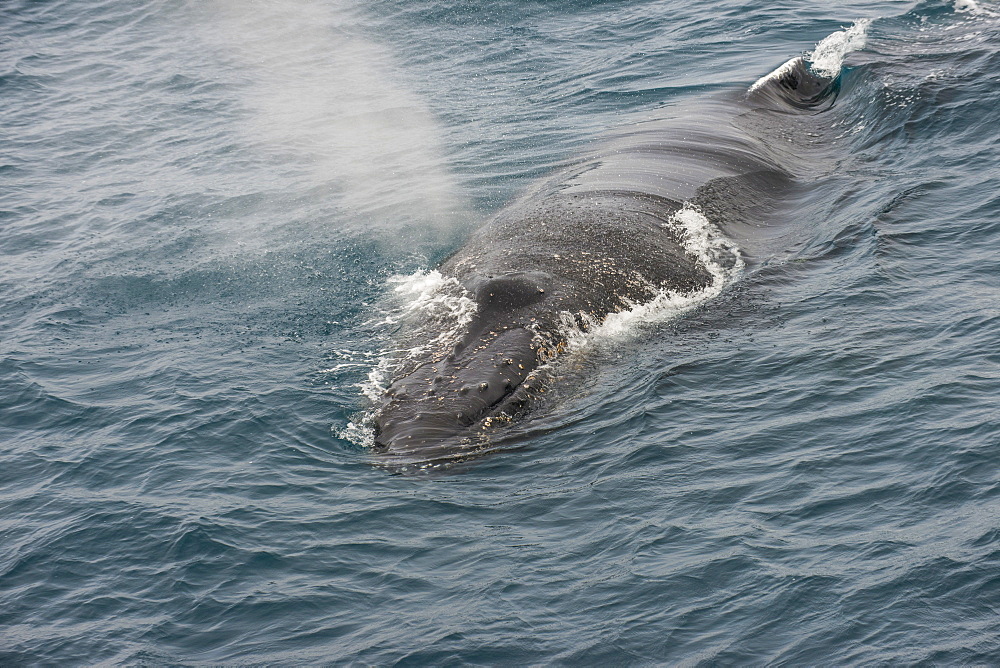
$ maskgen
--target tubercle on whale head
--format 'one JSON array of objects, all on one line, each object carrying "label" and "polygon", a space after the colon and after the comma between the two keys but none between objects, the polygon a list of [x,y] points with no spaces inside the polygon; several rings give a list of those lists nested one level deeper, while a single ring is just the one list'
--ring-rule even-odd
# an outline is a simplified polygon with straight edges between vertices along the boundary
[{"label": "tubercle on whale head", "polygon": [[540,356],[534,333],[527,329],[518,327],[473,340],[442,360],[425,364],[391,384],[385,395],[385,403],[376,411],[374,451],[379,454],[418,454],[466,434],[472,426],[489,415],[506,402],[520,402],[525,379],[540,363]]}]

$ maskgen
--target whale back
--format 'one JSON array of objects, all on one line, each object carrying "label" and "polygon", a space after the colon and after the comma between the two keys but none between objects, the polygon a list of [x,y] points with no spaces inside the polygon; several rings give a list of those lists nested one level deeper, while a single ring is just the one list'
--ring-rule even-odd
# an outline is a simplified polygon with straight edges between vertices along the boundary
[{"label": "whale back", "polygon": [[375,450],[391,456],[425,459],[460,457],[476,444],[473,434],[494,420],[515,417],[539,389],[535,371],[565,346],[569,323],[582,328],[665,293],[693,294],[715,283],[707,260],[689,247],[675,219],[684,207],[700,206],[722,230],[748,231],[795,179],[796,155],[786,146],[759,130],[790,114],[819,110],[836,95],[837,81],[815,75],[801,59],[793,59],[756,83],[746,95],[717,96],[701,103],[697,110],[674,108],[659,119],[626,125],[595,149],[540,184],[528,196],[504,209],[439,266],[440,274],[457,280],[474,300],[476,311],[457,345],[406,371],[390,386],[375,417]]},{"label": "whale back", "polygon": [[681,206],[675,201],[634,192],[551,193],[512,207],[474,234],[457,253],[440,265],[440,272],[457,279],[475,299],[476,312],[460,342],[395,381],[387,391],[376,421],[376,451],[404,458],[415,454],[432,459],[435,453],[461,454],[471,425],[484,420],[509,418],[525,407],[538,388],[527,382],[532,372],[566,345],[565,317],[582,327],[657,296],[663,289],[687,293],[702,289],[713,280],[705,266],[686,249],[681,233],[670,221]]},{"label": "whale back", "polygon": [[[502,212],[489,224],[477,231],[458,252],[441,264],[442,273],[455,277],[475,295],[482,314],[495,312],[492,296],[488,301],[479,285],[506,285],[508,290],[531,276],[530,288],[519,288],[531,297],[518,297],[525,302],[517,309],[500,309],[506,321],[534,318],[536,323],[545,323],[561,311],[584,312],[598,318],[652,298],[665,287],[686,291],[701,288],[711,280],[704,268],[686,249],[678,230],[669,221],[680,208],[679,202],[635,192],[596,191],[584,193],[557,193],[524,201]],[[511,304],[511,296],[502,299]]]}]

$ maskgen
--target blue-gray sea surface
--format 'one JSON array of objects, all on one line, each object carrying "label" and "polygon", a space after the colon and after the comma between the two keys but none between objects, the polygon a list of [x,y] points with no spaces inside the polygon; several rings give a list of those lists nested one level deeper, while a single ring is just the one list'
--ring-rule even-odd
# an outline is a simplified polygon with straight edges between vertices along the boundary
[{"label": "blue-gray sea surface", "polygon": [[[1000,664],[1000,7],[971,0],[783,2],[575,1],[316,0],[243,2],[235,0],[5,1],[0,17],[0,665],[184,664]],[[432,268],[509,201],[622,124],[748,86],[789,59],[861,19],[871,19],[864,46],[845,56],[838,101],[820,115],[823,164],[810,164],[791,228],[716,298],[592,353],[559,401],[521,422],[514,446],[456,465],[416,473],[381,468],[357,429],[370,405],[363,392],[394,339],[386,312],[399,277]]]}]

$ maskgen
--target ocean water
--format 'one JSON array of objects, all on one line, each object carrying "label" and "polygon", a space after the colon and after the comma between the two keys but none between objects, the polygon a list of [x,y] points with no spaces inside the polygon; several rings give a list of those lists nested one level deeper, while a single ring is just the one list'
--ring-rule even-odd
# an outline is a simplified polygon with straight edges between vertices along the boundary
[{"label": "ocean water", "polygon": [[[135,0],[6,1],[0,13],[0,665],[396,664],[493,665],[999,664],[1000,648],[1000,6],[971,0],[693,3],[665,0],[544,2]],[[588,340],[550,403],[510,428],[505,448],[448,466],[399,470],[381,466],[365,426],[401,313],[426,303],[433,268],[507,203],[618,128],[748,87],[804,52],[842,77],[838,100],[809,121],[816,151],[799,157],[791,223],[732,243],[761,250],[712,298],[675,313],[625,318]],[[804,127],[791,118],[772,135],[797,146]]]}]

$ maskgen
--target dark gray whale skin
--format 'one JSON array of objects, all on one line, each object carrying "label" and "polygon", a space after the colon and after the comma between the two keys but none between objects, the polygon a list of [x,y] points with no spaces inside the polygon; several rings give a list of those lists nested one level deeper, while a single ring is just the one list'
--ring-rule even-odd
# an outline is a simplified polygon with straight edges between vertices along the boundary
[{"label": "dark gray whale skin", "polygon": [[712,279],[705,267],[685,250],[676,230],[666,223],[687,201],[696,204],[721,228],[739,234],[760,223],[791,180],[797,158],[760,128],[771,128],[798,114],[814,114],[833,102],[840,80],[815,76],[800,58],[775,71],[780,74],[747,92],[710,99],[696,108],[679,110],[669,117],[633,124],[614,133],[598,150],[542,182],[526,196],[499,213],[438,267],[443,275],[455,278],[475,298],[477,312],[455,347],[413,365],[391,383],[374,415],[375,450],[381,457],[431,461],[467,455],[470,436],[497,417],[512,418],[523,412],[543,382],[531,373],[561,351],[564,313],[573,313],[580,325],[603,320],[607,315],[653,299],[664,288],[684,292],[708,286]]}]

